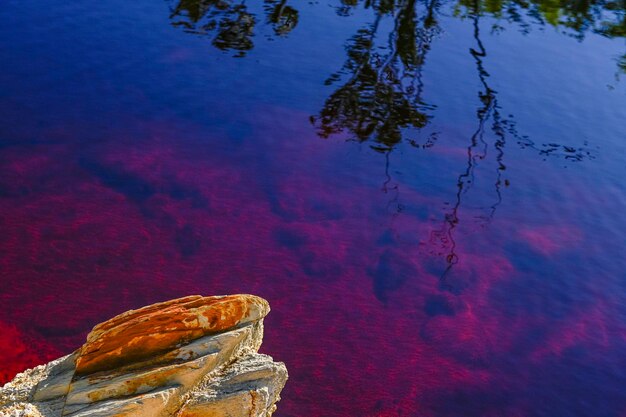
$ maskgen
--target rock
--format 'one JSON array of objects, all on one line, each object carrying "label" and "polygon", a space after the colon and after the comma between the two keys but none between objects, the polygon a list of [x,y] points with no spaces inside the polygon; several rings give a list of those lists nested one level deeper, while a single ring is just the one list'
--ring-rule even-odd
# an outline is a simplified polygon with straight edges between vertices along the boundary
[{"label": "rock", "polygon": [[280,389],[284,386],[287,378],[287,372],[283,364],[274,363],[270,356],[255,354],[246,357],[235,363],[217,377],[203,382],[196,390],[192,391],[179,417],[200,417],[204,416],[225,417],[240,415],[253,416],[270,416],[276,408],[274,399],[278,397]]},{"label": "rock", "polygon": [[135,416],[220,417],[270,417],[288,376],[285,364],[273,362],[271,357],[257,353],[263,338],[263,319],[270,310],[267,301],[251,295],[233,295],[212,297],[192,296],[173,300],[126,312],[94,327],[83,346],[72,354],[24,372],[0,389],[0,417],[82,417],[86,416],[109,417]]}]

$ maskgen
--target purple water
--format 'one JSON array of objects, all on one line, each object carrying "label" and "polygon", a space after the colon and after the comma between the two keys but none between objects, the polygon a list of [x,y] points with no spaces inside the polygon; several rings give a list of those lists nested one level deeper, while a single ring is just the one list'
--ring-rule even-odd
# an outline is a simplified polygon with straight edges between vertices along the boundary
[{"label": "purple water", "polygon": [[0,380],[78,348],[93,325],[127,309],[190,294],[255,293],[271,301],[262,351],[286,363],[291,374],[276,416],[499,416],[626,416],[626,283],[625,238],[626,104],[623,4],[610,2],[582,4],[434,2],[289,2],[169,1],[47,2],[6,0],[0,7],[0,322]]}]

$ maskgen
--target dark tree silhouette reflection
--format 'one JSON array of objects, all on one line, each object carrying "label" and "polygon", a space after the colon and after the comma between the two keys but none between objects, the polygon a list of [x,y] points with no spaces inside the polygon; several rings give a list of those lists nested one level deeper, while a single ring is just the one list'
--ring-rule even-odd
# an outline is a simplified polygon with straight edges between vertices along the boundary
[{"label": "dark tree silhouette reflection", "polygon": [[[567,0],[480,0],[477,5],[473,0],[460,0],[455,8],[455,16],[460,17],[471,17],[473,13],[477,13],[481,16],[491,16],[498,20],[503,19],[508,23],[516,23],[525,30],[529,30],[534,25],[551,25],[560,29],[566,34],[582,40],[588,32],[599,34],[611,38],[626,37],[626,4],[621,0],[587,0],[583,1]],[[500,29],[503,27],[495,23],[493,28]]]},{"label": "dark tree silhouette reflection", "polygon": [[[188,33],[210,37],[214,46],[225,51],[234,51],[236,57],[242,57],[254,47],[253,37],[257,18],[256,14],[249,11],[244,1],[238,2],[227,0],[180,0],[171,8],[170,17],[173,26],[182,28]],[[281,36],[288,34],[297,24],[299,15],[297,10],[287,4],[287,0],[264,0],[264,8],[267,22],[271,25],[275,34]]]},{"label": "dark tree silhouette reflection", "polygon": [[288,5],[286,0],[265,0],[265,9],[267,17],[267,21],[272,25],[275,34],[281,36],[287,35],[290,32],[297,26],[299,17],[299,12],[294,8]]},{"label": "dark tree silhouette reflection", "polygon": [[[327,100],[319,115],[312,119],[322,137],[326,138],[334,134],[346,131],[360,142],[374,140],[373,149],[383,152],[389,151],[406,137],[411,129],[420,129],[428,123],[429,111],[434,107],[422,101],[422,69],[432,41],[440,30],[436,18],[438,0],[423,2],[410,0],[398,2],[383,1],[367,3],[365,7],[373,9],[375,17],[373,22],[360,30],[351,38],[346,47],[348,58],[341,70],[329,77],[327,85],[342,84]],[[381,20],[385,17],[393,17],[393,28],[388,34],[381,30]],[[338,10],[342,14],[348,14],[353,5],[346,4]]]},{"label": "dark tree silhouette reflection", "polygon": [[[481,16],[489,16],[496,19],[492,26],[492,31],[497,32],[503,30],[502,20],[509,24],[517,24],[525,34],[530,31],[533,26],[544,26],[549,25],[559,29],[564,34],[582,41],[590,32],[610,39],[619,38],[626,38],[626,0],[587,0],[583,1],[569,0],[481,0],[475,5],[473,0],[457,0],[454,16],[462,18],[471,17],[473,13],[477,13]],[[618,73],[626,73],[626,54],[616,58]]]},{"label": "dark tree silhouette reflection", "polygon": [[[481,24],[489,24],[492,33],[505,30],[504,22],[528,34],[535,27],[553,26],[565,34],[582,41],[589,32],[609,38],[626,38],[626,0],[457,0],[453,3],[442,0],[342,0],[336,8],[338,14],[347,18],[359,9],[370,12],[370,21],[358,30],[345,44],[347,58],[342,67],[325,81],[326,85],[335,87],[316,116],[310,118],[321,138],[343,134],[356,141],[369,144],[371,148],[385,155],[385,178],[382,189],[391,196],[396,215],[404,209],[399,200],[400,190],[391,177],[390,156],[401,142],[420,149],[426,149],[435,145],[438,139],[437,133],[429,133],[424,144],[416,140],[434,116],[436,106],[425,100],[423,76],[428,54],[438,37],[444,30],[441,23],[451,16],[471,21],[474,45],[469,51],[474,61],[480,87],[475,129],[468,138],[466,163],[457,176],[455,197],[443,214],[441,225],[430,234],[429,253],[445,260],[442,276],[442,286],[447,287],[446,277],[459,259],[456,246],[455,231],[461,222],[463,202],[474,186],[478,168],[489,155],[495,155],[495,169],[487,181],[492,184],[491,199],[487,196],[471,219],[484,227],[490,223],[502,201],[502,189],[510,184],[505,178],[505,146],[511,141],[523,149],[529,149],[544,157],[556,157],[572,161],[594,159],[594,154],[586,145],[579,147],[554,143],[537,143],[527,136],[519,133],[512,115],[505,117],[498,100],[498,93],[491,87],[485,63],[487,51],[481,39]],[[234,50],[240,56],[253,47],[254,28],[259,19],[247,10],[245,2],[237,3],[225,0],[180,0],[170,13],[173,24],[193,33],[211,36],[213,45],[223,50]],[[274,36],[285,36],[298,25],[299,12],[284,0],[265,0],[262,9],[266,23],[272,27]],[[618,69],[626,73],[626,55],[617,58]]]},{"label": "dark tree silhouette reflection", "polygon": [[[393,2],[365,2],[364,7],[374,10],[374,20],[351,38],[346,47],[348,58],[344,66],[327,80],[328,85],[342,83],[327,100],[319,115],[313,119],[321,137],[325,138],[344,131],[360,142],[370,141],[373,149],[385,153],[385,179],[382,190],[387,193],[393,190],[391,203],[401,212],[398,185],[391,185],[389,157],[395,146],[404,141],[421,148],[433,146],[438,137],[431,135],[425,145],[420,145],[412,138],[416,132],[425,127],[432,116],[428,112],[435,107],[426,105],[422,97],[423,91],[422,72],[426,62],[426,57],[437,35],[442,32],[438,19],[442,2],[397,1]],[[537,144],[528,137],[518,134],[513,116],[503,117],[497,93],[490,85],[484,62],[487,52],[481,39],[480,20],[487,15],[516,22],[525,33],[532,25],[524,19],[529,16],[533,18],[533,23],[562,25],[581,39],[585,32],[596,26],[593,14],[574,11],[568,4],[556,6],[567,10],[562,21],[553,19],[554,8],[527,5],[525,14],[521,13],[524,4],[485,3],[480,0],[464,1],[455,5],[455,15],[472,21],[474,45],[469,51],[474,61],[481,88],[478,95],[480,105],[476,112],[477,127],[469,138],[466,167],[458,175],[454,202],[445,210],[442,225],[431,233],[428,249],[431,254],[443,257],[446,265],[442,274],[442,286],[448,286],[445,278],[459,259],[456,248],[455,229],[460,225],[463,201],[476,181],[476,169],[487,157],[489,149],[495,156],[495,170],[491,179],[493,200],[482,203],[478,210],[471,213],[471,221],[486,227],[491,221],[502,201],[502,188],[510,184],[503,176],[506,168],[504,161],[507,139],[513,139],[521,148],[534,150],[544,157],[558,157],[569,160],[578,161],[595,157],[589,149],[554,143]],[[392,29],[386,33],[382,30],[381,19],[390,17],[393,21]],[[344,4],[339,10],[340,14],[349,15],[358,4]],[[491,30],[499,30],[497,22]]]},{"label": "dark tree silhouette reflection", "polygon": [[[339,133],[345,133],[359,142],[371,141],[375,150],[385,153],[404,140],[416,147],[415,133],[426,126],[432,117],[434,106],[427,104],[423,97],[422,74],[427,55],[435,39],[443,30],[439,24],[440,9],[449,3],[438,0],[343,0],[337,10],[340,15],[349,16],[359,7],[374,12],[372,22],[359,30],[346,44],[347,59],[342,68],[327,79],[326,85],[339,85],[326,101],[318,115],[312,118],[320,136],[326,138]],[[526,34],[534,26],[554,25],[565,33],[582,41],[587,33],[592,32],[609,38],[626,37],[626,4],[625,0],[611,1],[536,0],[531,2],[519,0],[459,0],[452,7],[454,17],[473,20],[489,16],[492,23],[492,32],[504,30],[501,21],[516,25]],[[512,120],[501,120],[499,130],[514,135],[521,147],[534,149],[547,156],[557,155],[579,160],[590,154],[586,150],[557,144],[537,145],[527,137],[518,135]],[[626,71],[626,55],[617,58],[619,70]],[[487,89],[480,98],[488,101],[493,96]],[[392,29],[380,23],[384,19],[392,19]],[[429,144],[438,138],[429,137]]]},{"label": "dark tree silhouette reflection", "polygon": [[[477,5],[471,0],[458,0],[454,3],[443,0],[341,0],[336,8],[338,15],[349,16],[358,6],[373,10],[376,16],[375,22],[358,32],[347,47],[349,57],[343,69],[329,78],[330,83],[338,82],[342,75],[364,64],[368,59],[370,68],[362,68],[365,79],[371,69],[379,75],[379,83],[394,70],[397,79],[387,81],[391,91],[399,92],[399,87],[409,88],[404,78],[422,66],[433,37],[438,31],[437,13],[440,6],[447,4],[453,6],[453,16],[460,18],[471,18],[474,12],[494,19],[492,31],[504,30],[503,21],[509,24],[516,24],[526,33],[534,26],[552,25],[568,35],[581,40],[590,32],[609,38],[626,38],[626,2],[622,0],[480,0]],[[246,52],[254,47],[253,39],[255,27],[259,21],[258,12],[251,12],[245,1],[223,0],[167,0],[170,5],[170,19],[173,26],[181,28],[189,33],[206,36],[212,39],[213,45],[223,50],[236,50],[236,56],[244,56]],[[272,26],[274,35],[285,36],[297,26],[300,12],[286,0],[264,0],[262,4],[266,23]],[[388,35],[389,53],[383,54],[372,47],[383,35],[378,33],[380,19],[383,15],[394,19],[394,30]],[[422,123],[414,110],[399,118],[399,127],[413,126]],[[424,113],[408,98],[406,103],[396,103],[406,113],[408,104],[419,113]],[[616,58],[619,70],[626,73],[626,54]],[[331,116],[325,115],[330,131],[339,127],[342,123],[330,121]],[[405,90],[413,99],[420,94]],[[403,101],[393,94],[393,101]],[[364,84],[369,88],[370,80]]]}]

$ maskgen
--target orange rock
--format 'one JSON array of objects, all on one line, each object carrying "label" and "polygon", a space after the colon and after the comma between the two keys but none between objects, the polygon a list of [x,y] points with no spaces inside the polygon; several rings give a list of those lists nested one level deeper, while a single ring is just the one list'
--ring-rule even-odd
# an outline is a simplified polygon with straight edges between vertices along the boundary
[{"label": "orange rock", "polygon": [[204,297],[197,295],[155,304],[136,310],[128,311],[94,327],[85,344],[81,347],[76,364],[75,377],[85,376],[96,372],[110,370],[126,365],[140,362],[209,334],[219,333],[241,325],[262,319],[269,311],[269,305],[264,299],[250,295],[236,295],[217,297]]}]

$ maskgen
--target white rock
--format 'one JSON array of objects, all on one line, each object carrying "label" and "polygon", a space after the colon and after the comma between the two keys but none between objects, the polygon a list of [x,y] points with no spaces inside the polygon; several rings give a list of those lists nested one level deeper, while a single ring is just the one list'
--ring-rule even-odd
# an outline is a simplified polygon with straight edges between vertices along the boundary
[{"label": "white rock", "polygon": [[[269,417],[274,411],[287,378],[287,371],[284,364],[274,362],[270,356],[257,354],[263,338],[263,317],[269,310],[267,302],[257,297],[245,295],[225,298],[193,297],[167,302],[168,310],[163,319],[176,324],[176,311],[181,311],[185,316],[184,338],[177,344],[170,334],[164,334],[163,339],[153,332],[146,335],[146,344],[151,342],[168,347],[166,351],[152,349],[153,355],[138,354],[137,343],[143,337],[135,331],[129,335],[124,333],[125,328],[134,329],[123,320],[128,316],[135,322],[160,321],[159,309],[152,306],[120,315],[96,327],[99,342],[108,335],[100,329],[113,329],[110,333],[114,339],[105,340],[98,346],[114,346],[116,351],[109,350],[102,352],[110,363],[97,357],[98,351],[87,342],[82,348],[72,354],[24,372],[0,389],[0,417],[174,417],[256,417]],[[224,329],[215,334],[197,333],[194,327],[193,313],[208,310],[196,307],[205,302],[213,309],[211,327]],[[88,353],[90,363],[104,364],[92,367],[92,373],[76,372],[76,365],[84,351]],[[215,321],[215,298],[226,308],[225,325]],[[125,340],[130,340],[128,349],[138,361],[127,361],[123,355],[126,350]],[[199,317],[195,322],[202,324],[206,319]],[[200,335],[189,341],[189,334]],[[196,310],[184,308],[191,304]],[[244,318],[238,321],[238,315]]]}]

